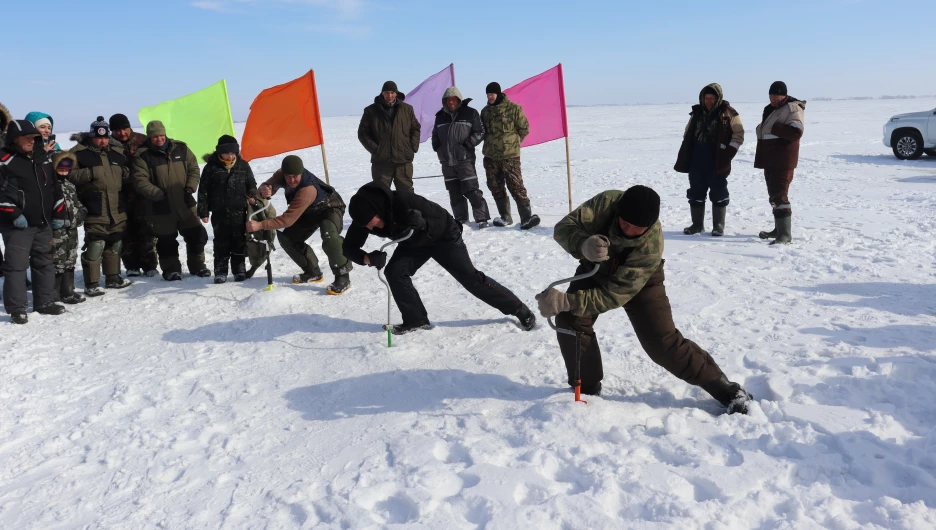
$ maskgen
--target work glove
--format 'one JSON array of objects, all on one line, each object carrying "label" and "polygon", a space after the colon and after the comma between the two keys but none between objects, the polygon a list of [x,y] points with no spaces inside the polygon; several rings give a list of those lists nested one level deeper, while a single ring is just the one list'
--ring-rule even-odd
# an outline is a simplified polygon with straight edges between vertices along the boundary
[{"label": "work glove", "polygon": [[382,269],[386,265],[387,257],[387,253],[382,251],[373,251],[367,254],[369,265],[378,269]]},{"label": "work glove", "polygon": [[422,231],[427,227],[427,223],[423,216],[421,211],[413,209],[409,209],[407,213],[405,222],[407,226],[411,228],[416,232]]},{"label": "work glove", "polygon": [[610,243],[609,239],[603,235],[593,235],[586,239],[583,243],[580,250],[581,255],[588,261],[596,263],[609,260],[608,250]]},{"label": "work glove", "polygon": [[185,188],[184,191],[185,193],[184,198],[184,202],[185,206],[189,208],[194,207],[198,204],[194,196],[194,191],[189,188]]},{"label": "work glove", "polygon": [[26,219],[23,214],[22,214],[15,219],[14,218],[13,224],[16,228],[23,229],[27,228],[28,227],[28,223]]},{"label": "work glove", "polygon": [[538,303],[538,308],[541,316],[548,318],[570,310],[570,305],[567,294],[559,291],[554,288],[549,288],[548,290],[534,296]]},{"label": "work glove", "polygon": [[51,223],[51,226],[53,230],[59,230],[65,227],[65,220],[59,219],[53,219]]}]

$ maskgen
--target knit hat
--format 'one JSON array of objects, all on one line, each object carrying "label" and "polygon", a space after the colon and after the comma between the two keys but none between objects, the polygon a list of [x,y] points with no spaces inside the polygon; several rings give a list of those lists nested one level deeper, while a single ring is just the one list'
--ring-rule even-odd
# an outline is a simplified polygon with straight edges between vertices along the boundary
[{"label": "knit hat", "polygon": [[120,130],[132,127],[127,116],[120,113],[118,113],[111,116],[109,120],[109,125],[111,130]]},{"label": "knit hat", "polygon": [[47,124],[54,129],[54,121],[51,116],[45,113],[36,111],[31,111],[23,118],[31,123],[37,128],[43,124]]},{"label": "knit hat", "polygon": [[394,81],[386,81],[382,86],[381,92],[399,92],[397,85]]},{"label": "knit hat", "polygon": [[166,135],[166,129],[162,122],[158,120],[154,120],[147,123],[146,128],[146,135],[149,137],[158,136],[162,136]]},{"label": "knit hat", "polygon": [[785,83],[781,81],[774,81],[770,86],[769,91],[769,95],[778,95],[787,96],[787,87]]},{"label": "knit hat", "polygon": [[382,220],[388,220],[391,203],[389,195],[389,188],[380,183],[372,183],[364,186],[356,193],[351,198],[348,207],[348,212],[354,224],[363,225],[367,225],[375,216],[379,216]]},{"label": "knit hat", "polygon": [[501,94],[501,88],[498,82],[491,82],[486,86],[485,93],[488,94]]},{"label": "knit hat", "polygon": [[660,203],[660,196],[652,189],[642,185],[635,185],[625,191],[617,203],[616,209],[619,218],[632,225],[639,227],[649,227],[659,219]]},{"label": "knit hat", "polygon": [[239,146],[236,140],[233,136],[228,135],[224,135],[219,138],[218,143],[216,150],[219,155],[229,153],[239,154]]},{"label": "knit hat", "polygon": [[103,116],[98,116],[96,120],[90,125],[89,138],[110,137],[110,131],[109,126],[107,121],[105,121]]},{"label": "knit hat", "polygon": [[304,166],[301,158],[295,155],[289,155],[283,159],[281,167],[283,175],[297,175],[302,174],[304,170]]}]

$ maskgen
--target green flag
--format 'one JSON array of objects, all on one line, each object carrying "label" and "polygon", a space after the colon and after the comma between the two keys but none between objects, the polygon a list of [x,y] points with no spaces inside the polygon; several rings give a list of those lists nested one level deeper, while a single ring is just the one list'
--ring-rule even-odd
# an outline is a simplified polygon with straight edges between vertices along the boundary
[{"label": "green flag", "polygon": [[138,116],[144,127],[149,121],[158,120],[164,124],[168,138],[184,141],[199,160],[204,155],[214,151],[220,136],[227,134],[234,136],[234,128],[225,81],[223,80],[197,92],[150,107],[140,109]]}]

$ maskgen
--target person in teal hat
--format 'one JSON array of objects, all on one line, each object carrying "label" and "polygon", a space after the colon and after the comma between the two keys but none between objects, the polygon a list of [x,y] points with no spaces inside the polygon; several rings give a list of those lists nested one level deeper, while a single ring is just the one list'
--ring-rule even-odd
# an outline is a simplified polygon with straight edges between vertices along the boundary
[{"label": "person in teal hat", "polygon": [[53,139],[50,141],[52,134],[54,122],[51,116],[45,113],[34,111],[27,114],[25,119],[33,124],[39,131],[42,137],[42,146],[46,152],[55,151],[61,151],[59,144]]}]

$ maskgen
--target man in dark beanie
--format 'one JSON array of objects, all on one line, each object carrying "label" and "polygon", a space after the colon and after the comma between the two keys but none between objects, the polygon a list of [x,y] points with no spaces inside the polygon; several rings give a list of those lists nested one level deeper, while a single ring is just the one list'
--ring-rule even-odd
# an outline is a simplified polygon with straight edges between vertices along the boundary
[{"label": "man in dark beanie", "polygon": [[52,255],[53,231],[64,227],[67,214],[62,188],[47,152],[41,149],[34,149],[41,134],[31,122],[24,120],[11,120],[6,131],[6,144],[0,147],[0,233],[7,251],[2,264],[3,276],[3,302],[5,310],[16,324],[27,324],[27,303],[26,268],[32,268],[33,307],[38,314],[59,315],[65,311],[63,306],[54,303],[54,267]]},{"label": "man in dark beanie", "polygon": [[382,182],[389,187],[392,183],[397,189],[413,191],[413,167],[412,162],[419,147],[421,127],[412,106],[404,103],[405,94],[399,91],[395,82],[388,81],[383,84],[380,95],[374,97],[374,103],[365,108],[358,129],[358,140],[371,155],[372,171],[372,179],[376,182]]},{"label": "man in dark beanie", "polygon": [[250,165],[242,159],[239,153],[239,146],[235,138],[229,135],[223,135],[219,139],[214,153],[207,154],[202,158],[206,163],[202,171],[198,189],[197,214],[204,224],[211,221],[214,235],[213,251],[214,257],[214,282],[219,285],[227,280],[229,262],[236,283],[246,280],[246,239],[245,224],[247,220],[248,201],[253,204],[257,197],[257,185]]},{"label": "man in dark beanie", "polygon": [[522,177],[520,158],[520,146],[523,140],[530,132],[529,123],[521,106],[509,100],[497,82],[491,82],[486,87],[487,103],[480,115],[485,131],[485,138],[482,152],[488,187],[491,192],[498,210],[499,216],[493,220],[493,225],[501,227],[513,225],[510,201],[507,191],[513,197],[520,215],[520,227],[525,230],[537,226],[541,220],[533,213]]},{"label": "man in dark beanie", "polygon": [[186,244],[187,264],[190,274],[208,278],[212,273],[205,265],[204,248],[208,239],[207,232],[197,216],[195,192],[199,185],[200,175],[196,157],[184,142],[167,137],[165,127],[161,121],[153,120],[146,125],[147,142],[141,147],[133,161],[133,181],[136,192],[144,201],[144,210],[148,223],[157,239],[156,247],[163,278],[168,281],[178,281],[182,279],[182,266],[180,261],[177,237],[181,235]]},{"label": "man in dark beanie", "polygon": [[[122,244],[122,260],[128,276],[156,276],[158,263],[155,245],[156,240],[146,221],[144,210],[144,201],[138,197],[133,186],[124,186],[123,193],[127,217],[127,227]],[[126,115],[118,113],[111,116],[109,122],[112,139],[122,145],[127,161],[128,168],[132,169],[132,160],[140,146],[146,143],[147,138],[145,134],[134,132]]]},{"label": "man in dark beanie", "polygon": [[[352,223],[345,237],[343,248],[344,254],[353,262],[378,268],[386,267],[385,273],[394,299],[403,317],[403,323],[393,327],[393,333],[398,335],[431,327],[426,310],[412,281],[412,277],[430,259],[434,260],[474,296],[506,315],[516,315],[524,331],[533,329],[536,317],[513,293],[488,276],[474,268],[461,236],[462,226],[441,206],[413,193],[399,190],[393,191],[382,183],[373,182],[362,186],[351,199],[349,209]],[[362,249],[370,233],[382,238],[401,239],[411,228],[413,232],[409,238],[399,244],[388,264],[386,252],[376,251],[366,253]]]},{"label": "man in dark beanie", "polygon": [[301,273],[293,276],[293,283],[298,284],[323,282],[323,276],[316,254],[305,241],[321,228],[322,246],[336,280],[326,287],[326,294],[341,295],[351,287],[349,273],[353,266],[343,254],[341,233],[345,208],[345,204],[336,190],[319,179],[304,167],[302,160],[298,156],[290,155],[283,159],[281,169],[259,187],[259,195],[267,200],[280,189],[284,189],[288,207],[284,213],[274,218],[261,221],[248,221],[246,225],[247,233],[262,230],[276,230],[278,239],[283,249],[301,269]]},{"label": "man in dark beanie", "polygon": [[675,327],[664,284],[663,259],[663,232],[659,221],[660,197],[650,188],[638,185],[623,191],[611,190],[600,193],[563,218],[554,228],[554,238],[565,250],[581,261],[575,275],[591,272],[596,262],[601,266],[595,275],[571,283],[566,294],[553,288],[536,295],[542,317],[556,317],[556,327],[574,331],[578,337],[557,333],[560,349],[566,365],[570,386],[576,386],[576,344],[580,350],[581,394],[600,395],[603,372],[600,350],[593,325],[600,314],[623,307],[628,315],[640,345],[653,361],[677,377],[691,384],[700,386],[727,408],[729,413],[747,413],[747,403],[751,398],[739,384],[730,382],[710,355],[695,343],[683,337]]},{"label": "man in dark beanie", "polygon": [[84,225],[84,244],[81,259],[86,295],[93,298],[105,294],[100,285],[101,269],[105,276],[105,287],[118,289],[129,286],[132,282],[120,276],[122,243],[127,225],[127,216],[124,210],[123,188],[130,185],[127,158],[121,146],[111,145],[109,125],[101,116],[91,124],[88,133],[83,140],[71,149],[78,162],[77,168],[70,172],[68,179],[76,186],[79,199],[88,212]]},{"label": "man in dark beanie", "polygon": [[699,105],[693,105],[674,169],[679,173],[688,173],[690,187],[687,192],[691,215],[692,224],[683,230],[684,234],[691,235],[704,231],[705,201],[707,193],[712,203],[713,225],[712,236],[723,236],[727,209],[729,203],[728,178],[731,171],[731,163],[744,141],[744,129],[738,112],[724,99],[721,86],[717,83],[710,83],[699,92]]},{"label": "man in dark beanie", "polygon": [[764,170],[768,196],[775,222],[774,230],[760,232],[759,237],[763,239],[773,238],[772,244],[783,244],[792,242],[791,227],[792,212],[788,192],[798,160],[800,140],[804,132],[804,114],[806,102],[787,95],[787,85],[780,80],[770,84],[769,91],[770,104],[765,107],[762,116],[762,122],[756,127],[757,143],[753,167]]}]

